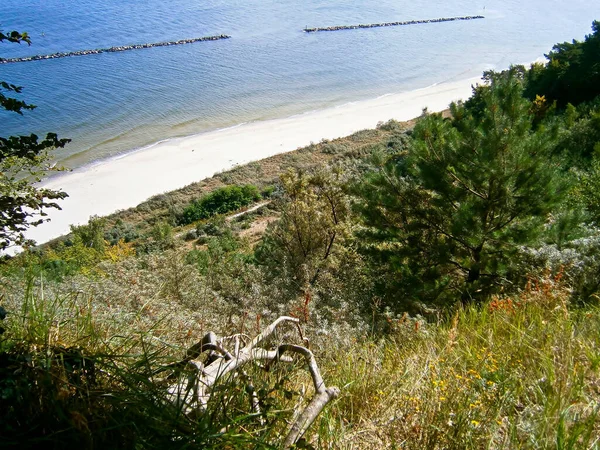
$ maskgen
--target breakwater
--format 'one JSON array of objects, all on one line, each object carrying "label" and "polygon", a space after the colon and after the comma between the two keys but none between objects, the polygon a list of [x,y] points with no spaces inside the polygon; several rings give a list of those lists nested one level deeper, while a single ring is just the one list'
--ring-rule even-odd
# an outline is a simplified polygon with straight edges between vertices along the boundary
[{"label": "breakwater", "polygon": [[222,34],[222,35],[209,36],[196,38],[177,40],[179,41],[170,41],[154,43],[128,45],[115,47],[67,52],[62,52],[45,55],[38,55],[26,57],[6,58],[7,59],[0,58],[0,64],[14,63],[23,62],[43,60],[79,56],[95,55],[95,54],[119,52],[156,47],[169,46],[188,44],[205,41],[212,41],[225,39],[229,39],[231,36]]},{"label": "breakwater", "polygon": [[369,24],[347,25],[326,27],[306,28],[302,31],[309,33],[313,32],[347,30],[354,29],[370,28],[411,25],[420,24],[435,23],[465,20],[483,19],[486,17],[479,15],[475,16],[467,16],[443,18],[419,20],[415,20],[396,22],[375,23]]}]

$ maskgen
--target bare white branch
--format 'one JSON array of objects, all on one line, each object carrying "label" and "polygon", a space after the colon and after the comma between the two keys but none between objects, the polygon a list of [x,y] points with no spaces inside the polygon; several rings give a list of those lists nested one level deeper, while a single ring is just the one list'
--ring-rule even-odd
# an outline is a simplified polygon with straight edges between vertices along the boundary
[{"label": "bare white branch", "polygon": [[[220,339],[212,332],[205,335],[201,341],[189,348],[183,360],[167,367],[173,369],[192,368],[175,383],[169,386],[167,390],[169,400],[178,406],[187,414],[194,412],[204,412],[211,395],[211,390],[222,377],[231,372],[241,376],[247,386],[246,390],[250,397],[250,409],[257,414],[261,413],[259,400],[251,380],[241,367],[250,362],[267,361],[267,366],[280,362],[294,362],[293,358],[284,353],[291,353],[301,355],[306,363],[314,385],[315,395],[304,410],[295,412],[295,418],[283,443],[283,448],[289,448],[297,442],[311,425],[328,402],[338,396],[340,390],[335,387],[330,388],[326,387],[313,353],[307,347],[291,344],[280,344],[275,351],[260,347],[261,343],[273,335],[278,325],[287,322],[300,323],[297,318],[282,316],[269,325],[257,336],[240,349],[240,334]],[[233,342],[235,349],[232,355],[223,344],[226,342]],[[209,352],[203,364],[199,359],[204,352]],[[307,341],[298,329],[303,342]],[[159,373],[167,369],[160,369],[155,373]]]}]

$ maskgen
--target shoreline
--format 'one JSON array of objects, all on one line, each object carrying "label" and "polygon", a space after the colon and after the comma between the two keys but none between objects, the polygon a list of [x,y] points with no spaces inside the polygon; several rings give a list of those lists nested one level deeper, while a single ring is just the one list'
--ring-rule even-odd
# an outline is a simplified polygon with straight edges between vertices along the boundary
[{"label": "shoreline", "polygon": [[281,153],[289,152],[322,140],[343,137],[363,129],[375,128],[378,122],[394,119],[400,121],[410,120],[420,115],[424,107],[433,112],[446,109],[452,101],[468,98],[471,94],[471,86],[481,81],[481,76],[458,81],[444,82],[406,92],[385,95],[372,99],[346,103],[342,105],[282,118],[245,123],[185,137],[160,140],[153,144],[55,176],[43,181],[40,186],[67,192],[69,197],[60,202],[62,210],[46,210],[51,221],[27,231],[27,237],[41,244],[68,233],[71,225],[87,223],[91,215],[103,216],[135,206],[155,195],[174,190],[209,177],[224,170]]}]

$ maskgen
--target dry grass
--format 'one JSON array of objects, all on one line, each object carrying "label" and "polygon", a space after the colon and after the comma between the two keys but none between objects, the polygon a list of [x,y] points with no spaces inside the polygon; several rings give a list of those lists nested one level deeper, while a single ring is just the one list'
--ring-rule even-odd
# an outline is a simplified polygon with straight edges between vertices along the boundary
[{"label": "dry grass", "polygon": [[278,215],[274,215],[266,217],[261,217],[251,223],[249,228],[241,230],[238,235],[243,239],[247,239],[251,246],[255,246],[260,240],[269,224],[274,222],[278,219]]},{"label": "dry grass", "polygon": [[457,449],[544,448],[572,449],[598,448],[600,444],[600,362],[599,343],[600,310],[596,309],[572,310],[568,308],[569,291],[547,280],[542,286],[531,288],[514,299],[496,299],[486,305],[459,310],[449,322],[440,326],[430,326],[407,318],[394,323],[395,333],[385,340],[368,343],[359,342],[326,364],[327,379],[344,387],[342,397],[321,421],[318,438],[320,448],[364,449],[369,448]]},{"label": "dry grass", "polygon": [[[340,386],[343,395],[324,411],[311,430],[308,441],[315,448],[339,449],[400,448],[415,449],[546,448],[569,449],[598,448],[600,440],[600,312],[599,308],[573,309],[569,304],[570,292],[555,279],[531,284],[524,292],[511,298],[497,298],[486,304],[461,308],[440,324],[429,324],[418,318],[389,319],[390,333],[385,338],[367,337],[347,328],[344,336],[318,336],[309,323],[305,324],[327,384]],[[146,271],[128,271],[125,262],[111,268],[121,274],[113,290],[102,294],[107,284],[86,295],[55,296],[51,287],[34,286],[24,293],[25,304],[6,303],[11,316],[7,333],[27,347],[37,365],[50,356],[81,348],[85,355],[105,355],[95,361],[107,373],[119,373],[93,389],[118,394],[120,400],[107,406],[96,398],[86,406],[87,397],[74,387],[67,392],[56,383],[56,389],[72,403],[60,404],[74,418],[90,424],[100,416],[116,411],[107,423],[115,421],[130,408],[136,408],[135,417],[144,421],[144,414],[155,414],[161,393],[140,382],[144,366],[153,367],[181,357],[185,348],[210,328],[227,334],[238,331],[252,334],[261,327],[260,305],[218,305],[210,290],[204,295],[205,281],[184,266],[175,252],[145,260]],[[241,420],[227,428],[231,434],[210,436],[211,445],[229,445],[233,448],[267,448],[267,442],[276,442],[283,423],[272,418],[270,430],[232,410],[218,420]],[[300,400],[309,384],[305,376],[289,369],[263,377],[257,367],[252,370],[268,403],[284,410]],[[187,429],[188,418],[175,419],[163,414],[152,420],[165,446],[166,427],[177,427],[183,447],[206,438],[205,431]],[[92,441],[117,439],[90,425],[90,431],[77,430]],[[231,385],[239,399],[227,405],[240,409],[244,404],[242,387]],[[149,395],[157,396],[147,411],[141,410]],[[52,365],[65,381],[65,367]],[[151,292],[142,292],[161,286],[152,299]]]}]

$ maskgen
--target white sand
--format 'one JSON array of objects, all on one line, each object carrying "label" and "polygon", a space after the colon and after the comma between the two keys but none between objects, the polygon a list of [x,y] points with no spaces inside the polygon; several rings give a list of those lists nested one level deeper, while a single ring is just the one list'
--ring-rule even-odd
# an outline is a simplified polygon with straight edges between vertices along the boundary
[{"label": "white sand", "polygon": [[118,210],[135,206],[154,195],[180,188],[213,175],[234,166],[296,149],[324,139],[331,139],[348,135],[360,130],[375,127],[378,122],[393,119],[402,121],[417,117],[426,106],[431,112],[445,109],[451,101],[469,98],[472,85],[478,82],[480,77],[466,80],[439,84],[419,90],[384,96],[376,99],[357,102],[287,118],[245,124],[237,127],[161,142],[116,159],[112,159],[53,178],[42,183],[44,187],[63,190],[70,196],[61,203],[62,210],[48,210],[51,221],[29,231],[26,236],[42,243],[67,233],[70,225],[86,223],[91,215],[107,215]]}]

